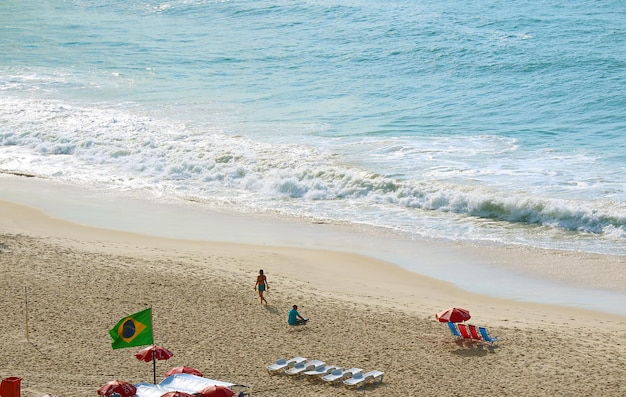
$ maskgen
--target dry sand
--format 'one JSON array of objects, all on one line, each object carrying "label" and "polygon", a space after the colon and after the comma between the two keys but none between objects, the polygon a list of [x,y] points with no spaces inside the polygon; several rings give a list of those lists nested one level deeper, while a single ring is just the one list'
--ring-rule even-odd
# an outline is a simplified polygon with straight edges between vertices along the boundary
[{"label": "dry sand", "polygon": [[[400,269],[388,263],[353,254],[306,249],[166,239],[92,228],[52,219],[35,210],[6,202],[0,202],[0,310],[1,314],[0,377],[22,377],[22,396],[94,396],[101,385],[116,378],[136,383],[152,381],[152,365],[133,358],[138,348],[112,350],[108,331],[122,317],[152,306],[155,342],[175,352],[170,360],[157,363],[157,382],[170,367],[184,365],[195,367],[211,378],[249,385],[253,396],[440,396],[626,396],[626,317],[547,305],[514,302],[465,292],[443,282]],[[335,365],[385,371],[384,383],[358,391],[279,375],[270,377],[264,369],[278,358],[302,356]],[[434,320],[436,310],[460,304],[472,311],[472,323],[489,328],[491,334],[502,339],[495,346],[455,342],[445,325]],[[261,304],[253,288],[258,270],[264,268],[270,287],[267,306]],[[294,302],[311,321],[307,326],[294,329],[286,325],[287,311]],[[560,254],[540,253],[546,264],[563,259]],[[501,250],[500,259],[507,261],[508,250]],[[575,267],[577,258],[566,257]],[[24,311],[28,299],[28,323]]]}]

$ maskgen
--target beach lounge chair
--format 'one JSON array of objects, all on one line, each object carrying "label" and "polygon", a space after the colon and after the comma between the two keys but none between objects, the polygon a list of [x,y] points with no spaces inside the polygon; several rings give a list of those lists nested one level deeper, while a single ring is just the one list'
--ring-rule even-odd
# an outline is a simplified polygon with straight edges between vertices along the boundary
[{"label": "beach lounge chair", "polygon": [[471,337],[469,334],[469,330],[468,330],[466,325],[464,324],[458,324],[457,326],[459,332],[464,339],[471,339]]},{"label": "beach lounge chair", "polygon": [[454,337],[458,339],[462,338],[462,336],[459,332],[454,323],[450,322],[447,323],[451,333]]},{"label": "beach lounge chair", "polygon": [[475,340],[482,340],[482,339],[476,326],[472,325],[468,325],[469,330],[470,332],[470,336]]},{"label": "beach lounge chair", "polygon": [[301,374],[304,372],[312,370],[317,367],[325,365],[325,362],[318,360],[311,360],[304,363],[300,363],[286,370],[285,374],[292,376],[296,376]]},{"label": "beach lounge chair", "polygon": [[278,359],[275,363],[268,366],[267,370],[270,375],[282,372],[283,371],[298,364],[304,363],[307,359],[303,357],[298,356],[288,360],[284,359]]},{"label": "beach lounge chair", "polygon": [[471,335],[470,335],[466,325],[464,324],[458,324],[458,329],[463,338],[463,339],[472,341],[472,339]]},{"label": "beach lounge chair", "polygon": [[479,331],[482,336],[482,339],[487,342],[493,344],[493,343],[498,341],[498,338],[496,337],[490,337],[486,328],[484,327],[479,327]]},{"label": "beach lounge chair", "polygon": [[382,372],[377,370],[373,370],[366,373],[360,372],[354,375],[350,378],[343,381],[344,385],[348,387],[364,387],[367,383],[374,382],[381,383],[383,380],[384,372]]},{"label": "beach lounge chair", "polygon": [[358,373],[362,373],[362,369],[354,367],[346,370],[337,369],[332,371],[328,374],[321,377],[322,380],[331,384],[337,382],[342,381],[347,378],[351,377]]},{"label": "beach lounge chair", "polygon": [[321,377],[330,373],[334,370],[338,370],[337,369],[341,370],[341,368],[336,366],[322,365],[320,365],[309,371],[304,371],[306,372],[302,373],[310,379],[314,379],[318,377]]}]

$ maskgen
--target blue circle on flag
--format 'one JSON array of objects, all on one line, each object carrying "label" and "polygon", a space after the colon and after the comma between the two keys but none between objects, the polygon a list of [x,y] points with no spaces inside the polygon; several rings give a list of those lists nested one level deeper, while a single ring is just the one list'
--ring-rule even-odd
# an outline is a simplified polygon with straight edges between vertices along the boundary
[{"label": "blue circle on flag", "polygon": [[127,339],[133,337],[136,331],[135,322],[132,320],[134,319],[130,319],[125,322],[124,322],[122,330],[122,336]]}]

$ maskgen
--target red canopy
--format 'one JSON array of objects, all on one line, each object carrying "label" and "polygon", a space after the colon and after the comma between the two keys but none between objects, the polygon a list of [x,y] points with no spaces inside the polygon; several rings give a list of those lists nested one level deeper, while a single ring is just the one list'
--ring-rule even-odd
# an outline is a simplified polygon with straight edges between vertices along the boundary
[{"label": "red canopy", "polygon": [[436,314],[436,319],[441,322],[451,322],[456,323],[465,321],[471,318],[469,311],[465,309],[459,308],[449,308]]},{"label": "red canopy", "polygon": [[194,395],[190,394],[180,391],[170,391],[160,396],[163,397],[195,397]]},{"label": "red canopy", "polygon": [[114,380],[106,383],[96,391],[100,396],[109,396],[112,394],[118,394],[122,397],[130,397],[136,395],[136,387],[132,384],[128,382],[121,380]]},{"label": "red canopy", "polygon": [[198,376],[203,377],[203,373],[196,369],[191,367],[185,366],[178,366],[180,367],[175,367],[171,369],[165,373],[165,377],[167,377],[174,374],[182,374],[180,373],[190,374]]},{"label": "red canopy", "polygon": [[224,386],[218,385],[211,385],[200,391],[200,397],[231,397],[236,393],[229,388]]},{"label": "red canopy", "polygon": [[153,351],[154,353],[154,359],[159,360],[166,360],[172,357],[173,353],[166,349],[162,347],[158,346],[149,346],[138,351],[135,355],[136,358],[143,361],[148,362],[153,361]]}]

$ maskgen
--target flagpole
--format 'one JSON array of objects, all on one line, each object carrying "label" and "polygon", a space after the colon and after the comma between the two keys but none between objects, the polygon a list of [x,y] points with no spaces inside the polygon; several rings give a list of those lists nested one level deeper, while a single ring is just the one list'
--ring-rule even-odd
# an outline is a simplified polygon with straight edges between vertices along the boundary
[{"label": "flagpole", "polygon": [[26,339],[28,342],[29,335],[28,337],[29,332],[28,325],[28,302],[27,291],[27,287],[24,288],[25,294],[25,333]]}]

